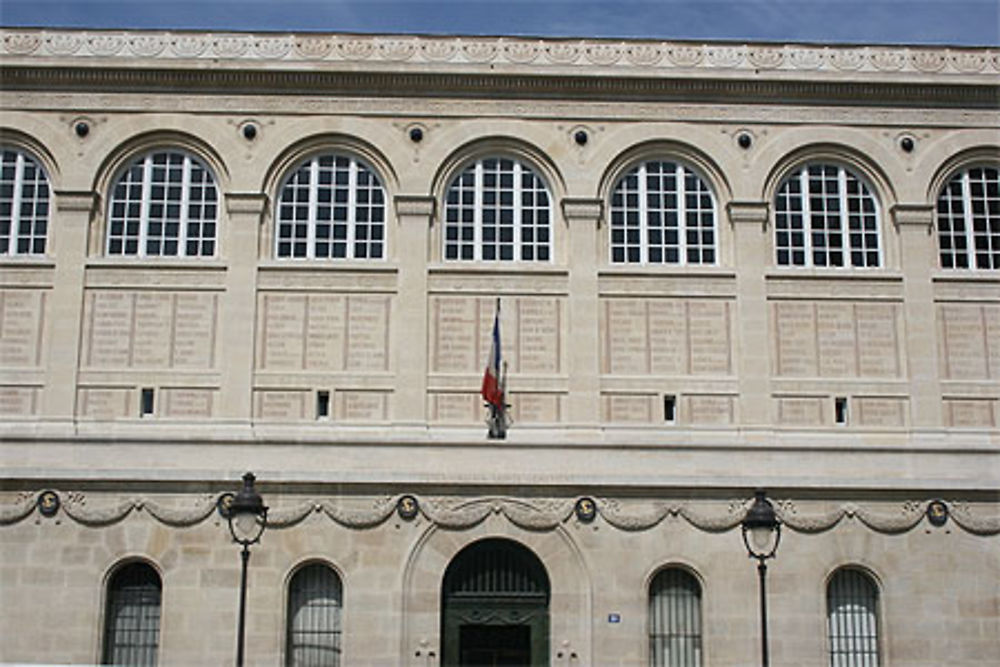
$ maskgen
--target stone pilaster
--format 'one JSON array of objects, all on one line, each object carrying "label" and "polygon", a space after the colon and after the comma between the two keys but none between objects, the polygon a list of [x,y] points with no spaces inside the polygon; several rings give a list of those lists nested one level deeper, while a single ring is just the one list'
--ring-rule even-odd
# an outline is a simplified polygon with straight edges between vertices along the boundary
[{"label": "stone pilaster", "polygon": [[733,229],[737,290],[737,343],[736,358],[740,361],[737,368],[739,395],[739,420],[744,426],[759,426],[769,424],[771,419],[769,322],[765,278],[766,268],[771,265],[767,241],[769,208],[766,202],[734,202],[727,206],[728,217]]},{"label": "stone pilaster", "polygon": [[88,235],[91,220],[99,206],[99,198],[95,193],[87,191],[55,191],[54,196],[53,217],[49,241],[50,253],[55,262],[51,294],[47,316],[48,346],[41,414],[50,419],[72,419],[74,415],[80,350],[79,338],[81,329]]},{"label": "stone pilaster", "polygon": [[227,264],[225,284],[226,292],[220,317],[222,359],[219,419],[249,421],[252,415],[252,388],[254,365],[258,247],[259,232],[268,201],[266,195],[255,193],[226,193],[225,202],[228,218],[224,223],[225,243],[221,249]]},{"label": "stone pilaster", "polygon": [[925,204],[898,204],[892,208],[892,218],[900,237],[900,268],[906,277],[904,284],[905,345],[910,387],[910,410],[911,426],[915,428],[932,428],[942,426],[942,403],[938,364],[938,346],[932,275],[938,261],[934,236],[934,208]]},{"label": "stone pilaster", "polygon": [[414,195],[398,195],[395,199],[397,226],[395,255],[398,263],[397,292],[391,327],[392,354],[396,364],[396,381],[393,405],[395,422],[426,425],[427,417],[428,329],[428,288],[429,232],[435,201],[433,197]]},{"label": "stone pilaster", "polygon": [[569,367],[568,421],[571,425],[596,426],[600,420],[600,358],[598,280],[600,223],[602,216],[602,201],[598,199],[564,199],[562,203],[563,214],[568,225],[569,273],[568,281],[569,301],[568,328],[562,333],[568,337]]}]

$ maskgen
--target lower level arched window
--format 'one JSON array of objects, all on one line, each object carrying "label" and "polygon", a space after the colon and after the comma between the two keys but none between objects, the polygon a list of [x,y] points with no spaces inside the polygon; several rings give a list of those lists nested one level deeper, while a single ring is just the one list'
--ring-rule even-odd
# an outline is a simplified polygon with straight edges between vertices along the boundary
[{"label": "lower level arched window", "polygon": [[162,588],[160,577],[154,568],[144,562],[131,562],[118,568],[111,577],[108,583],[102,663],[111,665],[150,666],[157,664]]},{"label": "lower level arched window", "polygon": [[831,667],[877,667],[880,663],[878,627],[878,588],[870,576],[858,569],[844,568],[836,572],[830,580],[827,591],[827,607],[830,660]]},{"label": "lower level arched window", "polygon": [[287,640],[286,645],[286,666],[291,667],[321,666],[332,667],[340,666],[341,646],[342,586],[339,576],[329,567],[319,562],[305,566],[296,572],[289,583]]},{"label": "lower level arched window", "polygon": [[656,667],[699,667],[702,663],[701,589],[696,578],[686,571],[678,568],[669,568],[659,572],[651,582],[649,596],[649,622],[650,664]]}]

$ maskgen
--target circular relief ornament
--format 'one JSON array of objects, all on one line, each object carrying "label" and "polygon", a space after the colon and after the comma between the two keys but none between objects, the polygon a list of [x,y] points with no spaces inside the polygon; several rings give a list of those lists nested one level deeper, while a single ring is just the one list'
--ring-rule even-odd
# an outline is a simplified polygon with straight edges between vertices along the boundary
[{"label": "circular relief ornament", "polygon": [[10,53],[21,54],[25,54],[33,52],[39,48],[42,41],[40,35],[31,33],[12,33],[4,36],[3,41],[6,50]]},{"label": "circular relief ornament", "polygon": [[219,516],[225,519],[228,519],[231,513],[231,506],[236,494],[230,492],[226,492],[219,495],[216,502],[216,508]]},{"label": "circular relief ornament", "polygon": [[36,503],[38,509],[41,514],[46,517],[52,517],[57,513],[60,507],[60,500],[58,494],[54,491],[50,490],[46,490],[39,493]]},{"label": "circular relief ornament", "polygon": [[939,527],[943,526],[947,521],[949,514],[948,505],[940,500],[934,500],[929,503],[926,510],[926,515],[932,526]]},{"label": "circular relief ornament", "polygon": [[994,53],[989,58],[992,63],[993,68],[999,72],[1000,72],[1000,53]]},{"label": "circular relief ornament", "polygon": [[699,46],[675,46],[667,49],[667,57],[673,64],[683,67],[690,67],[695,66],[701,63],[704,57],[704,50]]},{"label": "circular relief ornament", "polygon": [[861,68],[865,61],[865,54],[863,50],[855,49],[838,49],[831,52],[829,60],[835,68],[841,70],[857,70]]},{"label": "circular relief ornament", "polygon": [[399,517],[404,520],[409,521],[414,519],[417,515],[419,511],[419,504],[415,497],[411,495],[405,495],[398,499],[396,509]]},{"label": "circular relief ornament", "polygon": [[203,36],[187,35],[174,36],[170,44],[175,54],[181,57],[196,57],[202,54],[208,47],[210,41]]},{"label": "circular relief ornament", "polygon": [[278,59],[283,57],[289,53],[292,47],[292,41],[287,37],[282,36],[278,37],[261,37],[254,40],[254,50],[260,56],[266,58]]},{"label": "circular relief ornament", "polygon": [[296,51],[303,57],[319,59],[328,55],[333,47],[332,41],[327,37],[300,37],[295,40],[294,46]]},{"label": "circular relief ornament", "polygon": [[56,55],[70,55],[76,53],[80,48],[82,44],[82,40],[78,35],[72,34],[55,33],[46,36],[45,41],[46,47],[49,52]]},{"label": "circular relief ornament", "polygon": [[578,520],[583,523],[591,523],[596,517],[597,509],[596,504],[592,498],[584,497],[577,500],[574,507],[574,511]]},{"label": "circular relief ornament", "polygon": [[626,55],[628,60],[634,64],[642,66],[651,66],[659,63],[663,56],[663,52],[658,45],[650,44],[641,44],[626,49]]},{"label": "circular relief ornament", "polygon": [[569,64],[574,62],[580,57],[580,47],[578,44],[566,43],[552,44],[546,47],[546,51],[550,60],[555,63],[564,64]]}]

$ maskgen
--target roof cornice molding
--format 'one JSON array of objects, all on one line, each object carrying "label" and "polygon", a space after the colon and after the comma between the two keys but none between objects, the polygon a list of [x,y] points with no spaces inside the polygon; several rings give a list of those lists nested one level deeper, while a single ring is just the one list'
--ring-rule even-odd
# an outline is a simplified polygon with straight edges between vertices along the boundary
[{"label": "roof cornice molding", "polygon": [[1000,49],[981,47],[838,45],[578,39],[301,33],[256,33],[164,31],[120,31],[0,28],[0,58],[8,65],[182,69],[207,66],[226,69],[314,70],[322,63],[322,71],[376,71],[452,73],[530,74],[535,75],[696,78],[783,79],[822,81],[995,84],[1000,70]]}]

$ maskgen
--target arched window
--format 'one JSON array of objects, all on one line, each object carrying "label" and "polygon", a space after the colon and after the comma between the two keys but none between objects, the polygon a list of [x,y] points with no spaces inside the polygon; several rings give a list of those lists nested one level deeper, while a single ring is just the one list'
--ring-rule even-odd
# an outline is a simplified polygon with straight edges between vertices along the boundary
[{"label": "arched window", "polygon": [[878,628],[878,589],[870,577],[862,571],[851,568],[845,568],[837,571],[830,580],[827,591],[827,612],[831,667],[877,667],[880,663]]},{"label": "arched window", "polygon": [[494,157],[474,161],[453,180],[446,193],[444,212],[444,259],[451,261],[549,261],[551,257],[551,198],[545,182],[528,166],[514,159]]},{"label": "arched window", "polygon": [[841,166],[826,164],[808,164],[789,176],[780,186],[775,203],[775,243],[777,264],[783,266],[842,267],[877,267],[881,265],[879,234],[879,215],[877,203],[868,186],[857,176]]},{"label": "arched window", "polygon": [[322,665],[326,667],[335,667],[340,664],[341,648],[342,585],[338,574],[325,564],[316,563],[305,566],[296,572],[289,583],[286,649],[286,666],[293,667]]},{"label": "arched window", "polygon": [[308,159],[292,172],[281,188],[277,205],[275,254],[279,258],[324,259],[382,259],[385,247],[385,193],[381,183],[373,171],[352,157],[324,153]]},{"label": "arched window", "polygon": [[937,202],[937,221],[941,268],[949,269],[1000,269],[1000,174],[998,167],[975,167],[959,172],[942,189]]},{"label": "arched window", "polygon": [[669,568],[659,572],[651,582],[649,594],[649,622],[650,662],[655,667],[696,667],[702,665],[701,592],[701,587],[693,575],[679,568]]},{"label": "arched window", "polygon": [[161,256],[210,257],[216,254],[218,195],[213,175],[200,161],[187,153],[172,149],[152,151],[134,160],[120,175],[112,188],[109,206],[107,233],[107,254],[113,256],[157,257]]},{"label": "arched window", "polygon": [[162,586],[159,574],[149,565],[142,562],[131,562],[118,568],[109,580],[106,604],[104,641],[102,663],[112,665],[151,666],[157,663]]},{"label": "arched window", "polygon": [[610,209],[611,263],[687,264],[715,264],[717,255],[716,208],[712,191],[701,177],[685,165],[664,161],[647,161],[633,168],[620,179],[612,192]]},{"label": "arched window", "polygon": [[50,189],[45,172],[33,158],[21,150],[5,148],[0,151],[0,255],[41,255],[45,253],[49,212]]}]

